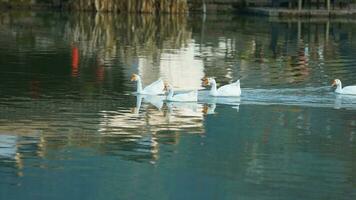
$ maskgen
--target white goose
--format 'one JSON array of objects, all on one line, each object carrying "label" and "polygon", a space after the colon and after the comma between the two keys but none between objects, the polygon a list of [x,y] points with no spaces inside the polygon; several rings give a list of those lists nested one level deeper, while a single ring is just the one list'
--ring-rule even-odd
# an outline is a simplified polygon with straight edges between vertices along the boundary
[{"label": "white goose", "polygon": [[197,102],[198,98],[198,94],[196,90],[191,91],[177,94],[174,94],[174,92],[173,87],[168,84],[166,84],[164,89],[169,92],[168,93],[166,100],[168,101],[183,102]]},{"label": "white goose", "polygon": [[240,80],[237,80],[236,82],[222,86],[221,87],[217,89],[217,85],[215,79],[210,77],[208,78],[204,78],[203,81],[203,85],[211,85],[210,93],[208,93],[212,96],[231,97],[237,97],[241,95],[240,82]]},{"label": "white goose", "polygon": [[332,86],[336,86],[335,92],[340,94],[355,95],[356,95],[356,86],[347,86],[343,88],[342,89],[342,84],[340,80],[339,79],[335,79],[332,84]]},{"label": "white goose", "polygon": [[136,74],[132,74],[131,79],[131,81],[136,81],[137,83],[137,94],[157,95],[164,94],[164,84],[163,80],[159,79],[156,81],[147,86],[143,89],[142,87],[142,83],[141,78],[140,76]]}]

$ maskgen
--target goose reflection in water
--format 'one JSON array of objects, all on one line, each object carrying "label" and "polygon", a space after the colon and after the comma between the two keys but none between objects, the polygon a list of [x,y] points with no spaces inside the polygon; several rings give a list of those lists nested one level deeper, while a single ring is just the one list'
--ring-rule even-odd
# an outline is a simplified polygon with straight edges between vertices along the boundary
[{"label": "goose reflection in water", "polygon": [[132,113],[137,114],[139,114],[140,108],[141,108],[142,100],[146,103],[149,103],[155,107],[156,109],[161,110],[163,105],[163,102],[165,98],[165,96],[149,95],[136,95],[136,105],[133,109],[132,107]]},{"label": "goose reflection in water", "polygon": [[[202,111],[204,115],[206,115],[217,114],[216,110],[215,112],[217,105],[216,107],[216,103],[206,103],[208,104],[204,104],[203,107]],[[239,112],[239,104],[231,104],[233,105],[227,104],[219,104],[222,105],[227,105],[231,106],[231,108],[236,110],[236,112]]]},{"label": "goose reflection in water", "polygon": [[[187,131],[197,133],[204,133],[203,122],[205,114],[211,114],[215,113],[216,104],[221,104],[230,106],[239,112],[240,98],[216,97],[217,98],[208,97],[208,99],[204,93],[199,92],[199,102],[168,102],[165,100],[165,96],[153,95],[136,95],[136,104],[128,113],[123,110],[119,111],[101,111],[101,119],[99,131],[104,134],[126,134],[131,136],[135,135],[135,137],[142,137],[142,133],[150,132],[151,133],[163,130]],[[208,109],[203,108],[203,104],[209,104]]]},{"label": "goose reflection in water", "polygon": [[[182,128],[185,129],[195,132],[202,133],[203,131],[203,113],[201,112],[202,108],[202,105],[195,102],[166,102],[165,116],[168,124],[174,124],[177,126],[173,127],[176,131]],[[197,128],[195,129],[190,129],[192,128]]]},{"label": "goose reflection in water", "polygon": [[238,113],[239,111],[239,107],[241,103],[241,97],[213,97],[208,94],[207,91],[201,91],[199,95],[199,102],[201,102],[205,104],[203,109],[203,113],[206,114],[215,114],[216,105],[224,105],[231,106],[231,108],[236,109]]},{"label": "goose reflection in water", "polygon": [[350,109],[356,109],[356,96],[354,95],[345,95],[337,94],[335,99],[334,108],[337,109],[343,109],[341,108]]},{"label": "goose reflection in water", "polygon": [[168,112],[168,113],[172,114],[174,111],[176,115],[183,116],[200,117],[201,115],[200,109],[198,108],[201,108],[201,105],[195,102],[167,102],[166,104]]},{"label": "goose reflection in water", "polygon": [[9,158],[11,159],[15,157],[17,152],[17,136],[9,135],[0,135],[0,158]]},{"label": "goose reflection in water", "polygon": [[99,132],[104,133],[113,134],[118,133],[123,134],[124,132],[128,134],[139,134],[148,130],[151,132],[163,130],[183,130],[188,129],[193,132],[203,132],[203,120],[202,105],[195,102],[186,103],[180,102],[165,102],[163,96],[146,96],[138,95],[136,98],[136,106],[129,111],[131,112],[115,111],[101,111],[101,122]]},{"label": "goose reflection in water", "polygon": [[203,109],[202,111],[204,115],[216,114],[215,110],[216,108],[216,104],[212,103],[214,104],[204,104]]},{"label": "goose reflection in water", "polygon": [[6,135],[0,134],[0,164],[3,162],[7,164],[8,165],[14,164],[13,167],[17,169],[17,176],[23,176],[23,174],[22,170],[24,166],[23,159],[22,159],[20,154],[18,151],[19,136],[15,135]]},{"label": "goose reflection in water", "polygon": [[[159,157],[159,147],[161,143],[173,145],[177,144],[182,133],[191,133],[200,134],[204,133],[203,119],[203,115],[201,111],[201,105],[196,103],[179,103],[173,102],[169,103],[164,101],[164,96],[137,95],[136,100],[135,107],[131,109],[112,111],[100,111],[100,125],[98,130],[102,136],[101,148],[106,153],[118,155],[124,157],[128,156],[130,160],[134,159],[147,160],[154,163]],[[130,154],[129,156],[125,154]]]}]

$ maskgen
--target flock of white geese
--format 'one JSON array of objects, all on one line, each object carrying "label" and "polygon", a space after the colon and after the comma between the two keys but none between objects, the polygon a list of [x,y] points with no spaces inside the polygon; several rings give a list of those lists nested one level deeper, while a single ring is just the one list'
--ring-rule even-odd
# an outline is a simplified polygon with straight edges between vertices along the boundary
[{"label": "flock of white geese", "polygon": [[[131,81],[137,81],[137,89],[135,93],[145,95],[166,95],[166,101],[177,102],[198,102],[198,91],[194,90],[186,92],[175,93],[173,87],[169,83],[165,82],[161,79],[159,79],[143,88],[142,83],[141,77],[136,74],[132,74]],[[211,77],[204,77],[202,81],[203,86],[211,86],[209,93],[209,96],[216,97],[241,97],[240,79],[230,84],[224,85],[218,88],[215,79]],[[336,86],[335,92],[339,94],[356,95],[356,86],[348,86],[343,88],[340,79],[335,79],[332,84],[333,87]]]}]

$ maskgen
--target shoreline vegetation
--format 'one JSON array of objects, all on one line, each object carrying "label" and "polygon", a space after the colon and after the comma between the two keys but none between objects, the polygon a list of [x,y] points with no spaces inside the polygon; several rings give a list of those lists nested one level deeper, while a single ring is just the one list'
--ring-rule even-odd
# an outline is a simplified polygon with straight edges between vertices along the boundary
[{"label": "shoreline vegetation", "polygon": [[269,1],[263,0],[256,0],[254,4],[245,0],[213,0],[215,1],[207,0],[0,0],[0,10],[50,10],[72,11],[98,12],[125,13],[158,14],[164,13],[169,14],[205,13],[210,14],[222,13],[226,14],[239,13],[251,15],[256,15],[272,17],[290,18],[301,17],[325,17],[333,18],[337,17],[346,18],[356,18],[356,0],[351,0],[343,4],[338,2],[326,5],[324,1],[315,5],[305,0],[299,0],[300,4],[297,5],[295,0],[291,1],[285,0],[286,1],[274,0]]},{"label": "shoreline vegetation", "polygon": [[48,10],[67,10],[82,11],[105,12],[128,13],[185,13],[189,12],[187,0],[0,0],[0,9],[5,10]]}]

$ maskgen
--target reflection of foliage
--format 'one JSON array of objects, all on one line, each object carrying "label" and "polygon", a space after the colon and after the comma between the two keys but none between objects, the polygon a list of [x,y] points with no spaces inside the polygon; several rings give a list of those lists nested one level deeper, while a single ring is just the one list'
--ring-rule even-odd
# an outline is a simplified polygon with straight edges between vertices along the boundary
[{"label": "reflection of foliage", "polygon": [[30,6],[32,4],[32,0],[13,0],[9,1],[0,1],[0,4],[4,4],[8,6]]},{"label": "reflection of foliage", "polygon": [[[352,37],[354,22],[341,20],[325,21],[319,19],[314,22],[299,20],[271,21],[269,24],[268,21],[252,17],[241,18],[237,21],[227,16],[218,16],[214,18],[208,16],[205,24],[203,19],[197,19],[193,18],[190,22],[194,28],[193,35],[193,39],[200,42],[197,54],[204,60],[205,72],[206,76],[215,76],[219,82],[226,83],[237,77],[243,78],[247,76],[251,79],[251,74],[258,74],[263,72],[263,80],[259,77],[254,79],[264,81],[267,83],[300,83],[310,80],[315,72],[322,73],[317,70],[323,69],[324,73],[333,73],[332,71],[328,72],[326,62],[337,59],[341,53],[351,54],[352,50],[347,50],[348,47],[354,46],[353,41],[347,37]],[[348,44],[340,48],[340,44],[343,40]],[[243,80],[244,83],[250,80]]]},{"label": "reflection of foliage", "polygon": [[72,0],[72,8],[79,10],[90,10],[103,11],[126,12],[152,13],[160,12],[171,13],[183,13],[188,11],[187,0]]},{"label": "reflection of foliage", "polygon": [[[187,44],[187,40],[191,37],[191,33],[187,28],[186,17],[178,15],[162,15],[158,16],[152,15],[121,15],[101,14],[97,13],[94,17],[90,17],[86,14],[78,14],[68,25],[66,31],[66,35],[70,41],[76,42],[80,42],[82,54],[85,56],[94,55],[96,52],[100,58],[107,61],[118,56],[125,59],[130,59],[134,56],[143,56],[156,55],[160,50],[166,46],[170,48],[179,48]],[[129,46],[131,48],[125,48]]]},{"label": "reflection of foliage", "polygon": [[0,6],[15,7],[31,7],[35,6],[42,7],[69,7],[75,10],[84,10],[110,12],[124,12],[147,13],[155,13],[159,12],[164,13],[184,13],[188,12],[188,7],[187,0],[35,0],[37,1],[29,0],[14,0],[2,1],[0,0]]}]

